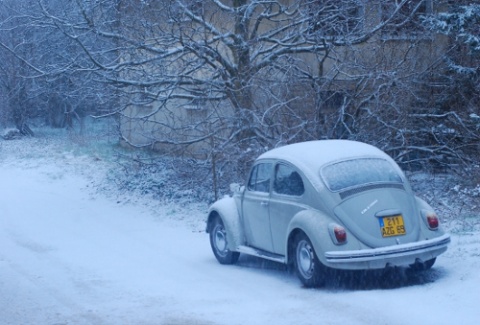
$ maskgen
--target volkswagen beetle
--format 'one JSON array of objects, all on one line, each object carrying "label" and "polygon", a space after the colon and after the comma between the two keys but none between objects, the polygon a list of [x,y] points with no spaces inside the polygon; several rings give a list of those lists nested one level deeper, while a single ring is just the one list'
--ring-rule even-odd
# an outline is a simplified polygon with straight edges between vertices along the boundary
[{"label": "volkswagen beetle", "polygon": [[242,253],[292,265],[302,283],[308,287],[324,285],[326,270],[331,269],[358,270],[381,269],[393,266],[409,266],[415,269],[428,269],[432,267],[437,257],[446,251],[450,238],[440,227],[438,218],[433,208],[414,194],[403,172],[389,156],[377,148],[360,142],[341,140],[319,140],[288,145],[268,151],[255,160],[245,186],[232,185],[233,195],[219,200],[208,209],[207,228],[213,253],[221,264],[235,264]]}]

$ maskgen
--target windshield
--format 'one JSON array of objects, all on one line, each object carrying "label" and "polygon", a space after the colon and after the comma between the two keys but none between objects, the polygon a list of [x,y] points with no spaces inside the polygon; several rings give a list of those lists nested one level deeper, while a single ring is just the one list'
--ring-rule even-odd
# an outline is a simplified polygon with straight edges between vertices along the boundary
[{"label": "windshield", "polygon": [[326,184],[331,191],[340,191],[349,188],[367,184],[378,183],[402,183],[401,177],[392,165],[392,164],[387,161],[382,159],[369,158],[367,159],[358,159],[339,162],[326,166],[322,169],[321,174]]}]

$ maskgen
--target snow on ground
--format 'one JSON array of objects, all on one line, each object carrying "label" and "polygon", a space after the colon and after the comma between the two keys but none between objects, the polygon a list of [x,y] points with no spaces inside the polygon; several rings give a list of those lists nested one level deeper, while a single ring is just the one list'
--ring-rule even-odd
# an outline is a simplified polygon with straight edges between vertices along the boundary
[{"label": "snow on ground", "polygon": [[449,250],[440,257],[432,270],[416,275],[400,269],[387,277],[373,273],[359,274],[343,273],[332,279],[325,289],[303,289],[296,278],[281,265],[243,256],[236,266],[223,266],[217,263],[210,249],[207,236],[204,231],[205,208],[201,205],[161,205],[138,196],[116,195],[111,187],[101,185],[111,163],[93,149],[85,150],[69,143],[38,139],[0,141],[0,324],[45,324],[49,325],[96,324],[279,324],[477,324],[480,317],[478,302],[480,295],[480,235],[478,229],[455,231]]}]

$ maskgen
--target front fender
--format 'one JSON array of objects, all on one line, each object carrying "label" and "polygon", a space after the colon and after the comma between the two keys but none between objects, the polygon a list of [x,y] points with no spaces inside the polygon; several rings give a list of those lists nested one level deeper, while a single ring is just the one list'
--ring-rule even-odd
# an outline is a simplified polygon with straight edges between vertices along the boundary
[{"label": "front fender", "polygon": [[288,228],[287,253],[286,260],[290,262],[295,236],[300,232],[305,233],[310,240],[314,248],[316,255],[322,264],[329,266],[325,256],[325,252],[352,249],[359,249],[360,245],[356,238],[347,230],[348,238],[348,242],[343,245],[336,245],[331,238],[329,231],[329,226],[333,223],[343,226],[340,222],[317,210],[304,210],[295,215],[291,221]]},{"label": "front fender", "polygon": [[243,226],[242,225],[238,208],[234,198],[232,197],[226,197],[217,201],[209,208],[207,221],[207,225],[206,232],[209,233],[211,229],[213,219],[217,216],[221,218],[225,227],[227,234],[227,238],[228,248],[232,251],[236,251],[238,247],[243,244],[244,240]]}]

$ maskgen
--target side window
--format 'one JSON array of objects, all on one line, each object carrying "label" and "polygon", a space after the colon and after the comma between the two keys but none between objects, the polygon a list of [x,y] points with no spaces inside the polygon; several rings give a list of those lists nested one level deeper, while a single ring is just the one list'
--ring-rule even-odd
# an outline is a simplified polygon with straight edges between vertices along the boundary
[{"label": "side window", "polygon": [[304,185],[301,177],[297,171],[290,167],[282,164],[278,164],[275,169],[274,190],[276,193],[280,194],[296,196],[301,196],[304,192]]},{"label": "side window", "polygon": [[266,192],[270,192],[270,180],[271,176],[272,164],[270,163],[261,163],[254,166],[252,170],[248,184],[248,190],[253,191]]}]

